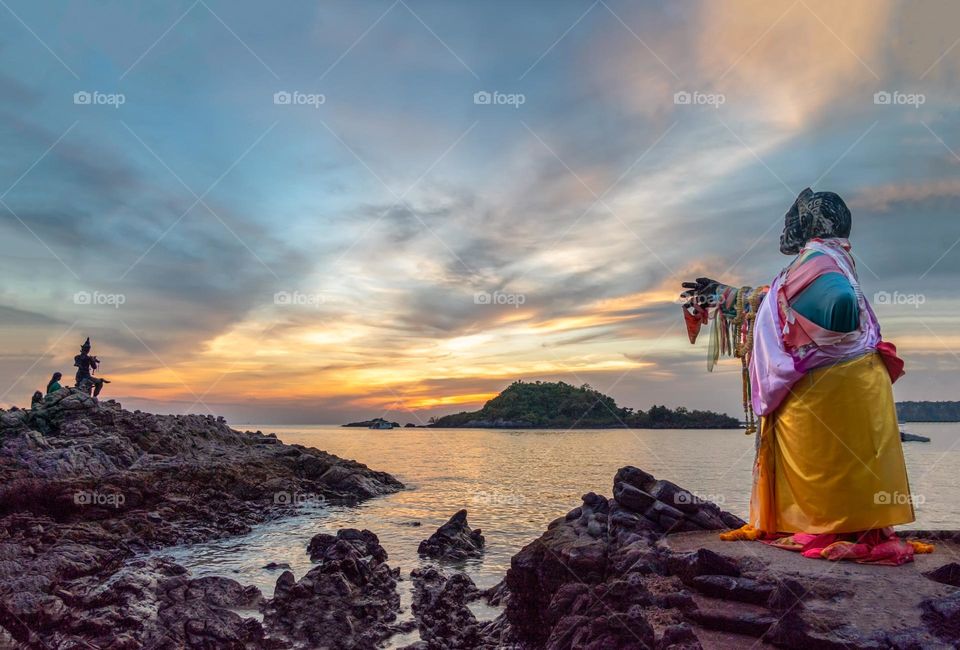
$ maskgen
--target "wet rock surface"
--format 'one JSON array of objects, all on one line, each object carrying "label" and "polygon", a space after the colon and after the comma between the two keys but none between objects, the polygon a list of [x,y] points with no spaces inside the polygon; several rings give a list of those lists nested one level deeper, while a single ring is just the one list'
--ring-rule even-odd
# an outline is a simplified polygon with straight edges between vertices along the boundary
[{"label": "wet rock surface", "polygon": [[400,598],[397,588],[399,569],[393,569],[387,563],[387,554],[374,534],[366,530],[342,529],[335,535],[316,535],[310,543],[309,553],[319,563],[297,582],[290,571],[285,571],[277,580],[273,598],[263,603],[264,624],[273,638],[281,640],[295,648],[327,648],[334,649],[373,648],[402,629],[396,623],[400,607]]},{"label": "wet rock surface", "polygon": [[401,490],[402,484],[389,475],[314,449],[280,443],[275,436],[235,431],[215,416],[164,416],[125,410],[115,401],[100,402],[71,388],[48,395],[35,409],[0,411],[0,647],[4,640],[27,647],[270,647],[259,622],[233,611],[246,608],[255,613],[260,595],[221,577],[189,580],[181,566],[156,558],[135,560],[146,550],[245,533],[255,524],[292,511],[300,494],[344,503]]},{"label": "wet rock surface", "polygon": [[482,555],[485,541],[480,529],[471,529],[467,521],[467,510],[460,510],[427,539],[421,542],[418,549],[420,555],[435,559],[455,561]]}]

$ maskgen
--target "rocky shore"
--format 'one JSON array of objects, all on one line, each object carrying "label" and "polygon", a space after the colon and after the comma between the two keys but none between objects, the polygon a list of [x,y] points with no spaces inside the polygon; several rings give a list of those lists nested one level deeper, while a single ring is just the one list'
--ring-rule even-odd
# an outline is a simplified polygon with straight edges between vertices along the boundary
[{"label": "rocky shore", "polygon": [[214,416],[163,416],[125,410],[115,401],[99,401],[67,387],[50,395],[34,409],[0,411],[0,647],[92,648],[183,647],[259,647],[263,632],[258,621],[239,617],[232,609],[258,609],[261,595],[228,579],[187,580],[184,568],[159,559],[135,559],[146,550],[245,533],[253,525],[292,511],[303,499],[348,503],[401,490],[404,486],[389,474],[313,449],[281,443],[274,435],[236,431]]},{"label": "rocky shore", "polygon": [[[192,578],[171,559],[142,551],[247,532],[251,525],[291,512],[302,497],[352,502],[402,489],[390,475],[311,449],[285,444],[259,432],[237,432],[212,416],[150,416],[64,389],[35,409],[0,414],[0,648],[374,648],[406,644],[407,650],[527,649],[864,648],[926,649],[956,647],[960,632],[960,565],[952,562],[960,548],[960,533],[929,531],[917,534],[937,544],[937,552],[896,568],[810,560],[757,542],[720,543],[716,531],[742,525],[738,518],[676,485],[632,466],[617,471],[610,498],[591,493],[516,554],[501,584],[482,592],[459,567],[484,553],[485,539],[460,510],[435,532],[426,531],[419,552],[425,565],[402,576],[374,531],[347,528],[314,536],[305,549],[314,566],[300,578],[284,570],[270,595],[225,577]],[[493,620],[480,620],[470,606],[478,600],[501,610]],[[413,583],[411,607],[402,606],[401,583]]]}]

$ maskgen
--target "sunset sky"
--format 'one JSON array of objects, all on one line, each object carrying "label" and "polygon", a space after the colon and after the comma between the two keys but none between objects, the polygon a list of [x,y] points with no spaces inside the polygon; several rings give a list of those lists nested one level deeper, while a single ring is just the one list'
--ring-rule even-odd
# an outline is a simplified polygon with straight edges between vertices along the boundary
[{"label": "sunset sky", "polygon": [[804,186],[841,193],[853,211],[853,245],[864,291],[908,366],[896,399],[958,399],[960,328],[960,7],[954,2],[818,1],[423,1],[263,2],[207,0],[155,3],[0,1],[0,265],[0,406],[25,405],[56,369],[72,384],[72,358],[88,335],[111,383],[104,392],[127,406],[161,412],[214,412],[238,423],[324,423],[379,416],[406,422],[477,407],[516,378],[588,383],[627,406],[682,405],[740,414],[739,365],[729,360],[707,375],[705,343],[689,346],[675,297],[681,281],[704,274],[732,284],[766,284],[788,260],[777,252],[783,214]]}]

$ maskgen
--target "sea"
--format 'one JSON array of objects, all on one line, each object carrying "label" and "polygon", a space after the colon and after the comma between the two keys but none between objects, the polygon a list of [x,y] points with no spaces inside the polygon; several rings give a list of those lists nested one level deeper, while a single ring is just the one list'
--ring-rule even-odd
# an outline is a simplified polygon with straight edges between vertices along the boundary
[{"label": "sea", "polygon": [[[417,556],[417,545],[460,509],[467,508],[470,527],[481,529],[487,543],[483,557],[445,566],[468,574],[482,590],[501,581],[513,555],[544,532],[549,522],[581,504],[581,495],[590,492],[611,496],[613,477],[618,468],[631,464],[673,482],[743,518],[747,514],[754,456],[754,437],[737,430],[521,430],[403,428],[380,430],[324,425],[247,425],[234,428],[276,433],[283,442],[307,445],[390,473],[407,485],[405,490],[353,506],[333,505],[311,495],[290,495],[300,504],[295,515],[256,526],[249,534],[211,542],[162,550],[187,568],[193,576],[220,575],[258,586],[269,598],[281,570],[264,568],[269,563],[287,564],[298,579],[313,566],[304,550],[313,534],[349,527],[374,531],[389,554],[389,565],[400,568],[402,605],[408,616],[411,591],[410,570],[430,563]],[[906,442],[904,448],[917,519],[909,528],[960,528],[960,424],[922,424],[905,424],[903,430],[932,438],[929,443]],[[480,619],[495,617],[497,610],[478,603],[473,609]],[[416,640],[416,634],[391,640],[390,646],[399,647]]]}]

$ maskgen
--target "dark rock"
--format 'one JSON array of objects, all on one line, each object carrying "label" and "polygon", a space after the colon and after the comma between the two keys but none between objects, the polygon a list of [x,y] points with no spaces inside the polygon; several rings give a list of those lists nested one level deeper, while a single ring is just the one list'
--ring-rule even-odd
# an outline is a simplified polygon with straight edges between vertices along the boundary
[{"label": "dark rock", "polygon": [[614,488],[614,498],[618,504],[629,510],[638,513],[644,513],[656,502],[656,498],[630,484],[623,482],[617,482]]},{"label": "dark rock", "polygon": [[283,563],[271,562],[261,568],[268,570],[288,570],[292,567],[287,563]]},{"label": "dark rock", "polygon": [[669,481],[663,480],[657,480],[648,492],[657,499],[669,505],[678,510],[689,513],[695,513],[699,511],[699,499],[689,492]]},{"label": "dark rock", "polygon": [[467,510],[460,510],[454,515],[432,535],[428,539],[421,542],[418,548],[418,553],[431,558],[449,560],[460,560],[470,557],[477,557],[481,555],[484,545],[484,540],[480,529],[471,529],[467,522]]},{"label": "dark rock", "polygon": [[809,594],[809,590],[793,578],[785,577],[778,580],[778,583],[769,597],[767,604],[771,610],[779,612],[785,612],[797,608],[803,607],[803,601]]},{"label": "dark rock", "polygon": [[339,529],[335,535],[320,533],[313,537],[308,544],[307,551],[312,561],[322,560],[326,558],[338,558],[344,555],[343,545],[352,547],[360,557],[370,556],[378,562],[384,562],[388,559],[386,551],[380,545],[378,537],[369,530],[345,529]]},{"label": "dark rock", "polygon": [[960,590],[940,598],[933,598],[926,600],[921,603],[922,616],[923,620],[931,631],[939,637],[950,640],[960,639]]},{"label": "dark rock", "polygon": [[[258,445],[261,435],[234,431],[220,418],[196,415],[164,416],[125,410],[114,400],[99,401],[67,387],[48,396],[31,411],[0,412],[0,627],[30,647],[266,647],[261,623],[232,612],[236,608],[257,607],[255,600],[240,584],[221,578],[187,579],[184,568],[167,560],[138,560],[133,557],[148,550],[246,533],[252,525],[265,521],[301,498],[357,500],[402,489],[402,485],[389,475],[320,451],[282,444]],[[338,468],[337,482],[318,481],[317,470]]]},{"label": "dark rock", "polygon": [[685,623],[680,623],[667,626],[658,640],[656,646],[660,650],[695,650],[702,647],[699,640],[691,626]]},{"label": "dark rock", "polygon": [[960,564],[955,562],[951,562],[923,574],[931,580],[956,587],[960,587]]},{"label": "dark rock", "polygon": [[730,633],[741,634],[758,638],[762,637],[777,622],[777,618],[772,615],[736,609],[705,609],[701,608],[694,611],[689,615],[692,620],[707,629]]},{"label": "dark rock", "polygon": [[448,578],[434,567],[414,570],[411,574],[415,588],[412,607],[421,638],[431,648],[467,649],[489,647],[484,643],[481,627],[466,604],[480,594],[471,579],[463,573],[457,573]]},{"label": "dark rock", "polygon": [[671,555],[667,562],[667,568],[670,573],[679,577],[686,583],[690,584],[695,577],[703,575],[716,575],[737,577],[741,575],[740,569],[735,561],[707,549],[700,549],[689,553]]},{"label": "dark rock", "polygon": [[639,490],[646,491],[650,489],[656,481],[654,476],[638,468],[631,466],[626,466],[618,470],[614,478],[614,491],[616,491],[616,484],[621,482],[632,486]]},{"label": "dark rock", "polygon": [[391,569],[386,563],[387,552],[376,542],[376,536],[368,531],[344,528],[335,535],[315,536],[311,542],[318,564],[296,583],[291,572],[284,572],[277,581],[273,598],[263,604],[264,625],[272,636],[299,648],[323,647],[332,649],[373,648],[394,633],[393,625],[400,608],[400,598],[396,588],[400,569]]},{"label": "dark rock", "polygon": [[706,595],[714,598],[738,601],[755,604],[766,604],[775,587],[751,579],[726,575],[700,575],[693,578],[690,582],[691,586]]}]

